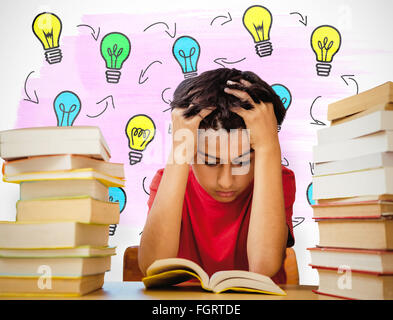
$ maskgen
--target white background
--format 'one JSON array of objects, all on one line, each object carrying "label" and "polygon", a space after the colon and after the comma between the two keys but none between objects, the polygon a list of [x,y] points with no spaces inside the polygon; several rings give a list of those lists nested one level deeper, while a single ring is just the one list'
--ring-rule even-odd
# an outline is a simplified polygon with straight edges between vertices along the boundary
[{"label": "white background", "polygon": [[[81,23],[81,17],[86,14],[124,13],[137,14],[161,13],[176,15],[176,11],[183,10],[204,9],[221,15],[233,10],[243,11],[251,5],[258,4],[266,6],[275,14],[288,14],[292,12],[300,12],[315,24],[330,24],[347,32],[358,46],[352,49],[371,50],[376,49],[381,50],[381,55],[362,55],[353,57],[354,62],[364,65],[369,72],[356,77],[361,91],[391,80],[393,72],[392,56],[385,53],[393,50],[391,14],[393,10],[393,1],[387,0],[363,1],[364,0],[342,1],[333,0],[327,1],[290,0],[260,1],[211,1],[201,0],[193,2],[189,1],[143,1],[121,0],[101,1],[96,0],[72,1],[1,0],[0,15],[0,62],[1,60],[0,83],[1,102],[0,107],[0,131],[14,128],[19,101],[24,98],[23,87],[27,74],[32,70],[39,71],[43,63],[43,51],[31,31],[31,24],[36,15],[44,11],[54,12],[68,22],[62,31],[63,35],[77,35],[75,26]],[[318,274],[308,266],[310,259],[306,248],[315,246],[318,242],[318,232],[316,224],[312,222],[305,222],[299,230],[295,230],[295,247],[300,273],[300,284],[318,284]],[[112,271],[106,275],[106,280],[122,281],[122,263],[123,253],[126,247],[138,243],[140,230],[119,225],[115,237],[111,238],[111,244],[118,245],[117,256],[112,259]],[[0,220],[15,220],[15,204],[18,199],[18,186],[0,182]]]}]

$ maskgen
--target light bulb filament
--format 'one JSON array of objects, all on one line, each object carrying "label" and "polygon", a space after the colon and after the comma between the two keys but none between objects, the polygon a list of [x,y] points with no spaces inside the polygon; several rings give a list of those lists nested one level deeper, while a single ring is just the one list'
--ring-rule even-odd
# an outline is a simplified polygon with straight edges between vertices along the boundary
[{"label": "light bulb filament", "polygon": [[[261,41],[265,40],[263,34],[264,36],[264,31],[263,20],[260,26],[258,26],[254,24],[253,25],[254,27],[259,40],[260,41]],[[261,39],[259,34],[261,31],[263,38],[264,39]]]},{"label": "light bulb filament", "polygon": [[188,57],[183,50],[179,50],[179,52],[178,52],[180,57],[184,58],[184,64],[186,72],[188,70],[187,65],[187,58],[189,58],[190,62],[190,69],[193,70],[194,70],[194,66],[193,68],[191,57],[196,53],[196,48],[194,47],[193,46],[190,50]]},{"label": "light bulb filament", "polygon": [[[327,46],[328,40],[328,38],[326,37],[324,37],[323,41],[323,45],[321,41],[318,41],[318,46],[321,51],[322,61],[327,61],[327,54],[330,48],[333,46],[334,42],[335,41],[330,41],[328,45]],[[325,56],[324,53],[324,48],[325,50]]]},{"label": "light bulb filament", "polygon": [[[116,52],[117,50],[117,44],[114,44],[113,49],[112,51],[111,48],[108,48],[107,50],[109,57],[110,55],[111,61],[111,68],[117,68],[117,62],[118,58],[121,54],[123,52],[123,48],[120,48],[118,52]],[[115,58],[114,64],[113,61],[113,55]]]},{"label": "light bulb filament", "polygon": [[54,42],[53,31],[53,27],[50,32],[48,32],[42,31],[44,35],[46,41],[49,47],[54,47]]},{"label": "light bulb filament", "polygon": [[136,137],[136,135],[139,139],[143,134],[143,141],[140,146],[141,147],[142,147],[149,137],[151,132],[150,131],[149,129],[145,129],[133,127],[131,131],[131,135],[132,146],[134,143],[134,137]]},{"label": "light bulb filament", "polygon": [[69,126],[70,114],[76,110],[77,107],[74,103],[67,112],[67,110],[65,110],[65,106],[62,102],[59,106],[59,109],[63,112],[61,121],[60,126],[63,126],[64,118],[67,113],[67,119],[66,126]]}]

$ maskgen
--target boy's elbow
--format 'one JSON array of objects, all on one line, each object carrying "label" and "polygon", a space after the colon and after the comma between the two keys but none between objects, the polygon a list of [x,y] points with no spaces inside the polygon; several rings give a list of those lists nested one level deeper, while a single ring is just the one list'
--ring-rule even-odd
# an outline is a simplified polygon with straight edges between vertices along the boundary
[{"label": "boy's elbow", "polygon": [[253,264],[249,266],[249,271],[252,272],[260,274],[265,275],[271,278],[272,277],[279,271],[281,266],[274,265],[270,264],[262,263],[258,263],[260,264]]},{"label": "boy's elbow", "polygon": [[146,272],[149,265],[148,264],[146,261],[145,256],[143,254],[143,250],[141,250],[141,247],[139,247],[137,260],[139,269],[142,274],[145,278],[146,274]]},{"label": "boy's elbow", "polygon": [[142,264],[139,262],[139,259],[138,262],[138,267],[139,269],[143,277],[147,276],[146,275],[146,272],[147,268]]},{"label": "boy's elbow", "polygon": [[284,255],[281,256],[273,258],[268,258],[261,256],[257,258],[256,257],[253,259],[249,259],[249,271],[252,272],[261,274],[265,275],[269,277],[273,277],[281,268],[284,260]]},{"label": "boy's elbow", "polygon": [[143,265],[142,267],[139,263],[139,270],[140,270],[143,277],[146,277],[146,275],[147,267],[146,269]]}]

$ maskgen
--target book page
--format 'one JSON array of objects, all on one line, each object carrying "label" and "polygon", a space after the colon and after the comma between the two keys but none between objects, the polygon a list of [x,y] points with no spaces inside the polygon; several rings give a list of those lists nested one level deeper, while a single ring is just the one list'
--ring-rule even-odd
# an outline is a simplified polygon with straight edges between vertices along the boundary
[{"label": "book page", "polygon": [[184,269],[176,269],[174,270],[164,271],[160,273],[144,277],[142,280],[146,288],[160,287],[165,286],[169,286],[179,284],[183,282],[188,281],[192,279],[197,279],[201,282],[201,286],[206,290],[210,290],[204,286],[199,276],[194,272],[190,270]]},{"label": "book page", "polygon": [[263,282],[256,279],[238,278],[230,278],[225,280],[224,280],[217,284],[213,289],[214,292],[219,293],[230,290],[242,292],[256,292],[260,293],[282,295],[286,295],[285,291],[284,291],[272,281],[270,282]]},{"label": "book page", "polygon": [[147,277],[159,274],[167,271],[176,270],[184,270],[193,272],[198,275],[202,283],[207,288],[209,283],[209,278],[206,272],[197,264],[190,260],[179,258],[169,258],[167,259],[163,259],[157,260],[152,264],[149,267],[146,272]]},{"label": "book page", "polygon": [[219,271],[213,274],[210,279],[209,285],[213,288],[220,284],[223,281],[231,278],[244,279],[253,279],[258,281],[262,283],[269,283],[267,284],[275,283],[269,277],[261,274],[247,271],[243,270],[226,270],[222,271]]}]

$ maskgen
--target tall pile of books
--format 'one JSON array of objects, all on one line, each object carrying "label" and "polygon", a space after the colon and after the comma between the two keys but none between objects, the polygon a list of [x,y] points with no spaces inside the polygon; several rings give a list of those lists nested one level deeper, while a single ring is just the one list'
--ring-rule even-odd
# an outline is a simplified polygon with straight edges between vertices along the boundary
[{"label": "tall pile of books", "polygon": [[310,249],[312,265],[319,273],[319,287],[316,293],[350,299],[393,299],[393,87],[393,82],[388,82],[384,84],[334,103],[328,105],[328,118],[331,122],[331,126],[317,131],[317,145],[313,147],[314,174],[313,179],[313,199],[318,201],[313,207],[314,219],[318,222],[319,236],[319,246]]},{"label": "tall pile of books", "polygon": [[20,199],[16,205],[16,221],[0,222],[0,295],[82,295],[103,287],[105,272],[110,270],[111,256],[115,254],[115,247],[108,247],[109,225],[118,223],[120,215],[119,204],[109,202],[109,187],[124,187],[124,169],[122,164],[110,163],[110,151],[98,127],[79,126],[81,127],[49,127],[17,129],[0,132],[0,155],[5,161],[3,167],[3,182],[20,183]]}]

